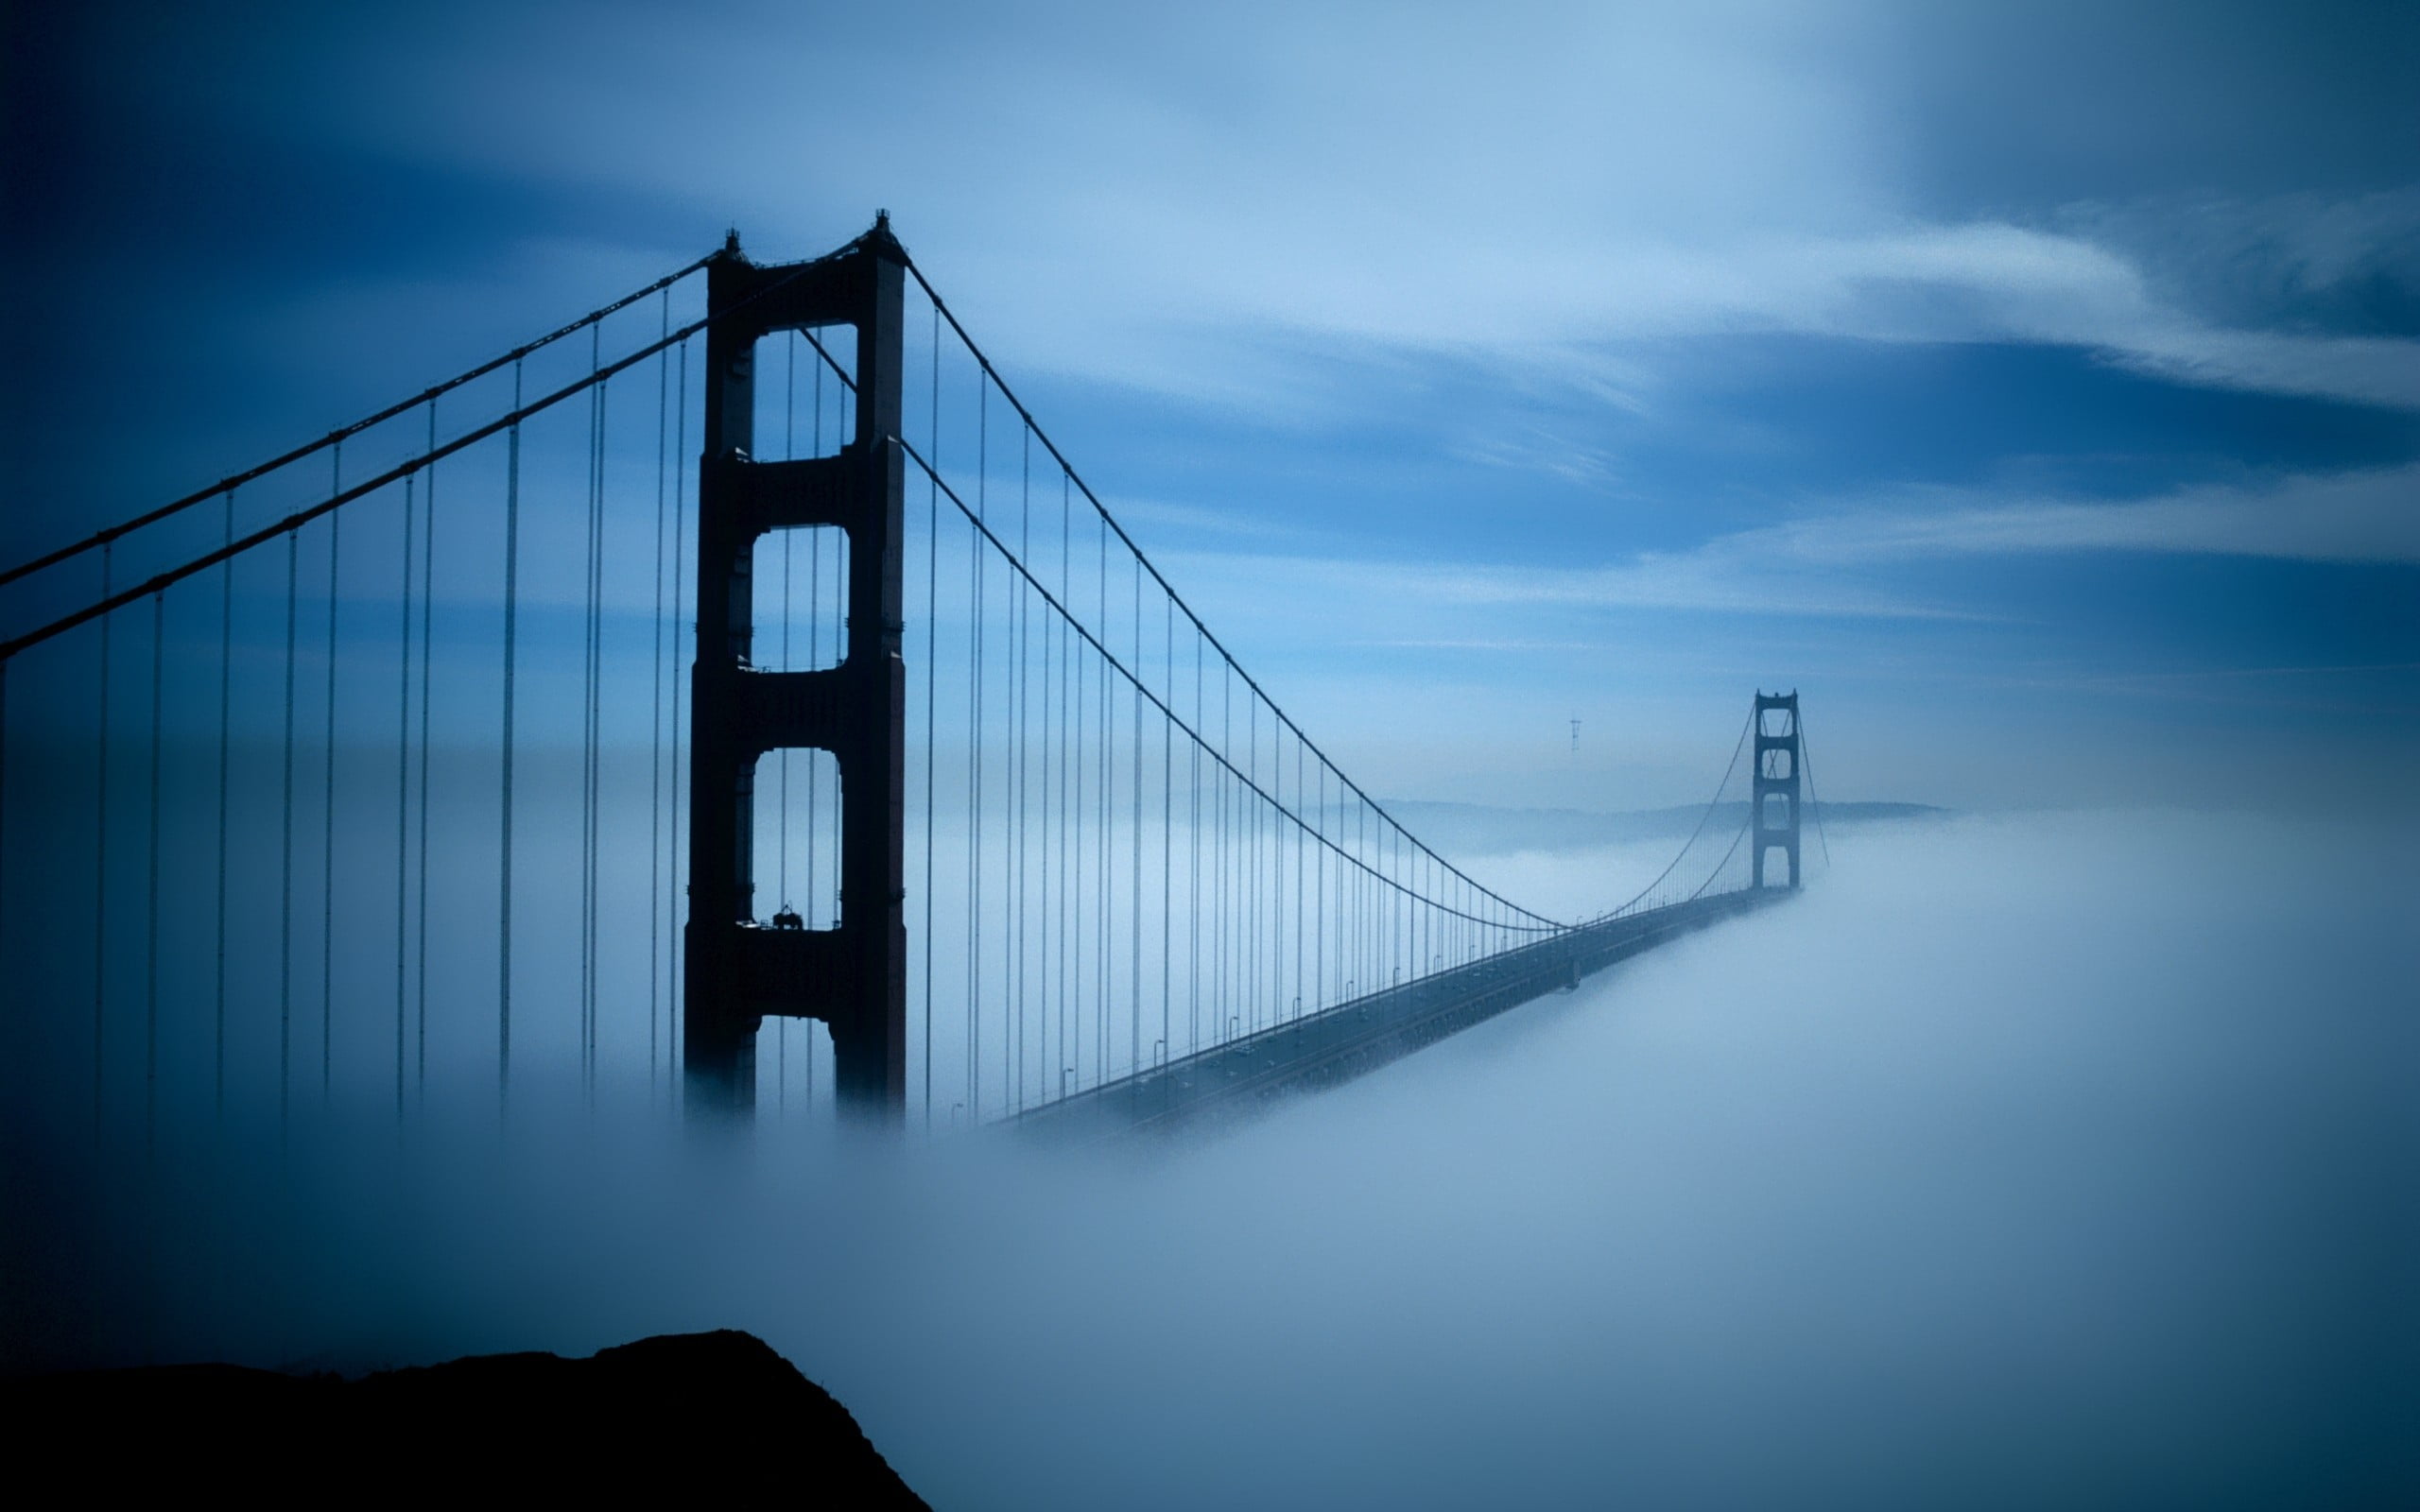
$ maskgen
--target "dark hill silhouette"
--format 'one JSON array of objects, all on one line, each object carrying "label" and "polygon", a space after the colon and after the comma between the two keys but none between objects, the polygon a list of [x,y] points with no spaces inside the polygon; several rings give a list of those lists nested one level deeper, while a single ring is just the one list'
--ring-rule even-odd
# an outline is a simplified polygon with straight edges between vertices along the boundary
[{"label": "dark hill silhouette", "polygon": [[898,1478],[841,1405],[763,1342],[742,1332],[655,1336],[573,1360],[547,1353],[491,1354],[347,1380],[332,1375],[300,1376],[228,1365],[192,1365],[31,1377],[0,1384],[0,1414],[9,1425],[23,1475],[45,1458],[87,1493],[216,1488],[263,1501],[380,1498],[400,1488],[483,1496],[510,1489],[548,1495],[662,1487],[710,1499],[748,1494],[809,1507],[924,1509],[927,1505]]}]

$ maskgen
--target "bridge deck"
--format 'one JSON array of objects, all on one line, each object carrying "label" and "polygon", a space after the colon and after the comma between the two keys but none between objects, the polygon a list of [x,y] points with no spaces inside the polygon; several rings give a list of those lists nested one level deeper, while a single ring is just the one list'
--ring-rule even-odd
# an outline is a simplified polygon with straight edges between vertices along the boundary
[{"label": "bridge deck", "polygon": [[1031,1109],[1014,1119],[1015,1126],[1063,1139],[1097,1141],[1134,1132],[1165,1132],[1203,1121],[1244,1116],[1278,1094],[1338,1085],[1547,993],[1572,988],[1586,976],[1667,940],[1792,895],[1789,888],[1729,891],[1594,924],[1325,1009],[1222,1045]]}]

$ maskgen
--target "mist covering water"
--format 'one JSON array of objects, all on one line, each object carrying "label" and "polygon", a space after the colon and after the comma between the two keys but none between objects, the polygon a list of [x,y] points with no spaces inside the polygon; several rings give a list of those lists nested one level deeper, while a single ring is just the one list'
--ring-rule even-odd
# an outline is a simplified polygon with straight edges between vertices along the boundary
[{"label": "mist covering water", "polygon": [[[837,1394],[911,1485],[939,1507],[2383,1505],[2415,1487],[2415,1179],[2420,1175],[2409,837],[2349,825],[2235,816],[2093,813],[1878,824],[1831,835],[1834,867],[1799,900],[1668,946],[1349,1085],[1208,1141],[1150,1151],[1040,1152],[994,1136],[916,1151],[855,1146],[820,1124],[765,1124],[747,1143],[695,1139],[645,1113],[532,1115],[504,1159],[478,1139],[402,1146],[389,1126],[225,1167],[171,1155],[162,1217],[18,1272],[20,1352],[75,1338],[96,1356],[369,1366],[505,1349],[584,1352],[656,1331],[751,1329]],[[1549,911],[1598,902],[1629,854],[1573,850],[1485,857],[1478,874]]]}]

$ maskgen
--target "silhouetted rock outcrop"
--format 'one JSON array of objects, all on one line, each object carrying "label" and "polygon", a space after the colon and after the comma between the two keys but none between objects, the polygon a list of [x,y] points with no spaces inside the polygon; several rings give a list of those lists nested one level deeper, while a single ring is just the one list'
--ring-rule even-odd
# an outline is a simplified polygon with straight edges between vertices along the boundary
[{"label": "silhouetted rock outcrop", "polygon": [[85,1494],[144,1487],[226,1490],[251,1496],[350,1499],[409,1487],[475,1495],[509,1488],[546,1493],[675,1488],[688,1496],[762,1495],[794,1506],[925,1508],[867,1439],[846,1409],[760,1340],[742,1332],[651,1337],[576,1360],[544,1353],[485,1355],[346,1381],[214,1364],[89,1372],[11,1381],[0,1386],[0,1416],[18,1446],[21,1476],[46,1458]]}]

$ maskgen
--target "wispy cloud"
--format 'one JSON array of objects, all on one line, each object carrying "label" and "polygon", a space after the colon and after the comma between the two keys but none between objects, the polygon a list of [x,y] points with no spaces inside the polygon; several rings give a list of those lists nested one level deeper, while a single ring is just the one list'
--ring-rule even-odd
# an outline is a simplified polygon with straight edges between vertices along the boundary
[{"label": "wispy cloud", "polygon": [[2325,475],[2290,477],[2263,486],[2201,486],[2123,502],[1994,495],[1984,490],[1931,490],[1900,498],[1889,508],[1865,507],[1762,527],[1716,543],[1723,551],[1841,566],[1973,555],[2091,551],[2122,551],[2246,556],[2307,560],[2420,562],[2420,465]]},{"label": "wispy cloud", "polygon": [[[1731,0],[1680,9],[1498,6],[1485,16],[1409,6],[1375,18],[1307,8],[1222,8],[1216,19],[1169,10],[1027,8],[1011,19],[942,4],[873,22],[837,9],[736,5],[570,26],[554,11],[441,10],[405,35],[331,29],[332,63],[275,98],[290,113],[301,87],[328,130],[399,155],[648,192],[720,219],[746,211],[752,239],[774,256],[821,249],[884,203],[964,306],[1018,363],[1280,412],[1318,387],[1296,358],[1354,344],[1483,357],[1512,370],[1584,370],[1607,343],[1724,332],[1806,332],[1908,341],[2022,341],[2083,347],[2171,381],[2420,408],[2420,342],[2313,329],[2289,295],[2408,257],[2420,219],[2411,196],[2028,207],[1985,214],[1929,204],[1909,178],[1910,122],[1882,109],[1906,69],[1904,16]],[[1943,134],[1926,152],[1987,154],[1993,145]],[[2238,269],[2223,299],[2202,273],[2217,257]]]},{"label": "wispy cloud", "polygon": [[1216,538],[1303,541],[1309,533],[1262,514],[1145,497],[1120,496],[1114,510],[1119,521],[1129,526],[1148,526],[1155,539],[1163,539],[1165,533],[1191,533]]},{"label": "wispy cloud", "polygon": [[1956,607],[1928,603],[1875,589],[1835,570],[1765,550],[1753,534],[1720,539],[1694,551],[1642,554],[1614,564],[1563,569],[1429,561],[1382,561],[1339,557],[1181,553],[1169,558],[1171,576],[1188,593],[1199,584],[1222,602],[1285,605],[1288,613],[1338,626],[1330,643],[1539,649],[1550,646],[1583,649],[1596,643],[1586,638],[1530,633],[1538,618],[1616,609],[1872,619],[1953,619],[1973,617]]},{"label": "wispy cloud", "polygon": [[1955,621],[1995,617],[1909,584],[1908,566],[1966,557],[2104,552],[2224,555],[2322,561],[2420,562],[2420,466],[2279,480],[2264,486],[2200,487],[2123,502],[2014,496],[1981,490],[1935,490],[1835,503],[1820,513],[1716,537],[1693,548],[1638,553],[1616,561],[1557,568],[1242,552],[1182,552],[1166,556],[1179,587],[1223,604],[1283,613],[1325,644],[1526,652],[1591,649],[1600,641],[1586,630],[1591,613],[1637,610],[1850,620]]}]

